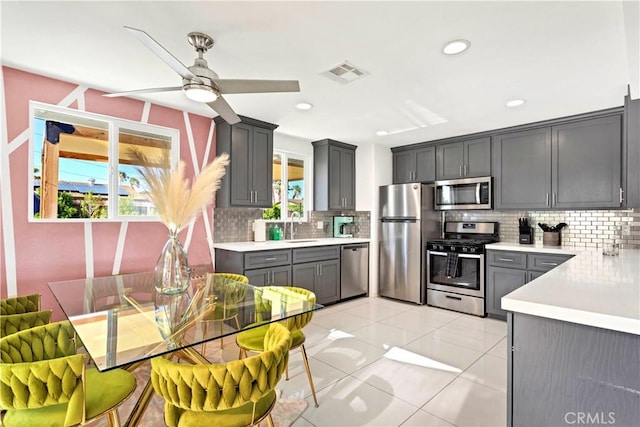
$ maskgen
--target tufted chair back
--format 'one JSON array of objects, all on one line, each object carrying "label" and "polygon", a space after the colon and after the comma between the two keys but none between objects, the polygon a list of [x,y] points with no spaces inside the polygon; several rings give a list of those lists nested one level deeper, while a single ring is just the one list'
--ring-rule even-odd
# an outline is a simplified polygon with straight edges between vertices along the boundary
[{"label": "tufted chair back", "polygon": [[[303,329],[312,320],[313,314],[313,310],[284,320],[283,322],[290,331],[293,332]],[[315,304],[316,302],[316,295],[310,290],[298,287],[280,287],[278,291],[282,293],[291,293],[303,296],[305,301]]]},{"label": "tufted chair back", "polygon": [[168,426],[176,426],[184,412],[211,412],[227,410],[249,405],[249,410],[262,399],[273,391],[287,366],[291,337],[290,332],[281,325],[272,323],[264,339],[265,352],[249,358],[220,364],[204,365],[188,365],[176,363],[163,358],[152,358],[152,381],[155,391],[165,399],[165,421]]},{"label": "tufted chair back", "polygon": [[70,408],[64,425],[74,425],[84,421],[84,398],[83,379],[85,372],[85,360],[82,354],[75,355],[74,331],[68,321],[64,321],[21,331],[0,339],[0,349],[2,360],[0,364],[0,408],[5,409],[26,409],[39,408],[67,402]]},{"label": "tufted chair back", "polygon": [[52,310],[45,310],[43,311],[31,312],[19,314],[7,315],[0,315],[0,337],[2,337],[27,329],[48,324],[50,321]]},{"label": "tufted chair back", "polygon": [[33,294],[31,295],[15,297],[0,300],[0,314],[3,315],[19,314],[29,312],[40,311],[40,294]]}]

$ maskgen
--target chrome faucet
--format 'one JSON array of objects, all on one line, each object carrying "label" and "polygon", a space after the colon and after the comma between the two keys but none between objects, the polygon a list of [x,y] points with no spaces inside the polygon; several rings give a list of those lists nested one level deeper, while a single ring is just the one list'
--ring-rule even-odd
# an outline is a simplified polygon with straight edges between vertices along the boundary
[{"label": "chrome faucet", "polygon": [[297,217],[298,221],[298,223],[300,223],[301,217],[300,213],[296,211],[293,211],[290,216],[290,238],[292,241],[295,237],[294,222],[293,223],[294,217]]}]

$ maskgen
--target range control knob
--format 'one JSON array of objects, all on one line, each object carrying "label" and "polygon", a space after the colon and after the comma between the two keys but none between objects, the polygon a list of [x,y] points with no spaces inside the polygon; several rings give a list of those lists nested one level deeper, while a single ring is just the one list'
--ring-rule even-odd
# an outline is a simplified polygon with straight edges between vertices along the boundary
[{"label": "range control knob", "polygon": [[462,250],[464,252],[468,252],[470,249],[466,247],[463,247]]}]

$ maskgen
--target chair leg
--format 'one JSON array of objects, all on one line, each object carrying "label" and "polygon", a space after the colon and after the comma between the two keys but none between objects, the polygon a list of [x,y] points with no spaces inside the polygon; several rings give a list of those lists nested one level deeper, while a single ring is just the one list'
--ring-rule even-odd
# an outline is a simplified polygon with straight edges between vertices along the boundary
[{"label": "chair leg", "polygon": [[[209,322],[205,321],[203,323],[203,337],[205,337],[206,339],[208,328],[208,323]],[[207,341],[205,341],[202,343],[201,352],[204,356],[206,353],[206,349]]]},{"label": "chair leg", "polygon": [[301,347],[301,351],[303,360],[306,370],[312,394],[315,404],[316,407],[319,407],[314,386],[312,377],[306,352],[304,344]]},{"label": "chair leg", "polygon": [[274,423],[271,415],[270,413],[267,417],[266,422],[267,420],[267,426],[270,427],[274,427]]},{"label": "chair leg", "polygon": [[218,323],[220,323],[220,337],[221,335],[220,342],[220,347],[222,350],[224,346],[223,337],[223,327],[224,321],[222,320]]},{"label": "chair leg", "polygon": [[286,376],[285,374],[285,380],[288,381],[289,381],[289,365],[288,362],[286,368],[285,372]]},{"label": "chair leg", "polygon": [[109,412],[108,411],[107,418],[108,426],[111,427],[121,427],[121,425],[118,413],[117,408],[113,410]]}]

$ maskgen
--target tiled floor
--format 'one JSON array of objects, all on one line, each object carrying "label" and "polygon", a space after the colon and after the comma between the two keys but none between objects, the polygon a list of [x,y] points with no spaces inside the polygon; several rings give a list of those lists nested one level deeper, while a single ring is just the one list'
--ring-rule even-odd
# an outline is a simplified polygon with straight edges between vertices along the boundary
[{"label": "tiled floor", "polygon": [[279,383],[285,398],[306,398],[310,405],[293,426],[502,426],[506,420],[506,323],[491,319],[484,319],[454,312],[378,298],[361,298],[352,301],[327,307],[315,313],[312,323],[306,328],[307,342],[306,346],[320,406],[315,409],[299,352],[292,353],[290,361],[290,380]]}]

